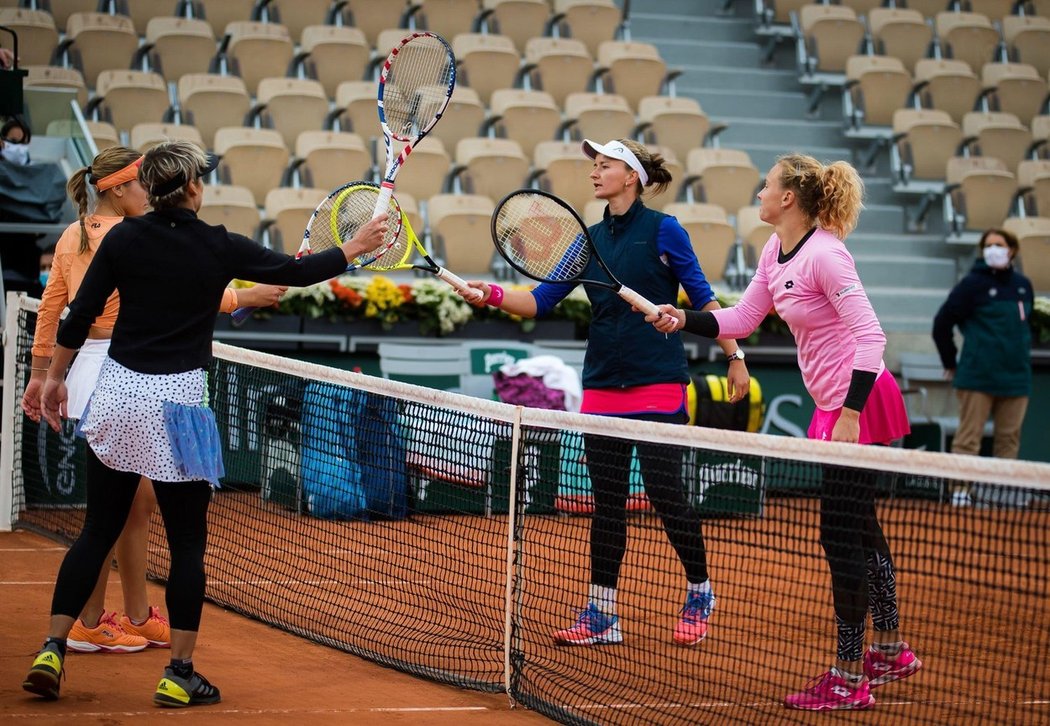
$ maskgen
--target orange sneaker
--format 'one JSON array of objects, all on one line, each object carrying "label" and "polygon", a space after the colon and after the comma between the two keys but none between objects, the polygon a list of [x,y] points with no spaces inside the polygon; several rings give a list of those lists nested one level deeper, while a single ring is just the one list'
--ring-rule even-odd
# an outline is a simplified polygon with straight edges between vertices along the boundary
[{"label": "orange sneaker", "polygon": [[104,613],[97,626],[89,629],[80,618],[76,620],[67,637],[67,647],[70,651],[85,653],[97,652],[114,653],[124,653],[137,652],[146,648],[148,644],[147,638],[126,633],[116,619],[115,613]]},{"label": "orange sneaker", "polygon": [[161,615],[159,608],[150,605],[148,619],[140,625],[135,625],[127,614],[121,616],[119,623],[123,630],[130,635],[143,637],[147,640],[148,648],[170,648],[170,625],[166,618]]}]

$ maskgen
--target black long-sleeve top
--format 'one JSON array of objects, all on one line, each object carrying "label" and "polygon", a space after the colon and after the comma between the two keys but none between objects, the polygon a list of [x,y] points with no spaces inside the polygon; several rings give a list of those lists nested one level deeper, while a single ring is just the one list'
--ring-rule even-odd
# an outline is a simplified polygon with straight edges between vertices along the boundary
[{"label": "black long-sleeve top", "polygon": [[253,240],[199,220],[193,211],[179,208],[155,211],[138,218],[127,218],[106,235],[87,272],[68,315],[58,330],[57,343],[73,350],[82,346],[90,327],[114,289],[120,293],[120,308],[112,335],[108,356],[127,368],[146,374],[173,374],[207,366],[210,362],[214,324],[224,289],[234,277],[261,283],[307,286],[341,274],[347,267],[343,251],[337,248],[299,259],[267,249]]}]

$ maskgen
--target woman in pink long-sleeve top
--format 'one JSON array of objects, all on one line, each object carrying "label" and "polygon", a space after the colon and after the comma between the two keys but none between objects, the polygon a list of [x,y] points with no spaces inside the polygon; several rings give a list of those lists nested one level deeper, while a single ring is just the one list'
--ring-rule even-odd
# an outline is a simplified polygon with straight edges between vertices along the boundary
[{"label": "woman in pink long-sleeve top", "polygon": [[[843,161],[825,166],[808,155],[786,155],[769,172],[759,196],[761,219],[773,225],[775,232],[762,251],[756,273],[737,306],[708,312],[688,311],[662,306],[663,318],[646,317],[662,332],[673,333],[677,323],[686,331],[712,338],[747,338],[774,307],[788,325],[796,341],[802,378],[817,407],[808,432],[813,439],[885,445],[909,433],[908,420],[899,388],[882,360],[886,340],[843,239],[855,228],[862,204],[863,184],[854,168]],[[785,697],[786,706],[805,710],[864,709],[874,705],[871,689],[914,674],[923,664],[900,635],[893,560],[875,510],[876,472],[825,464],[821,497],[820,537],[831,572],[838,637],[835,664],[802,691]],[[871,648],[864,652],[865,623],[869,610],[875,631]]]}]

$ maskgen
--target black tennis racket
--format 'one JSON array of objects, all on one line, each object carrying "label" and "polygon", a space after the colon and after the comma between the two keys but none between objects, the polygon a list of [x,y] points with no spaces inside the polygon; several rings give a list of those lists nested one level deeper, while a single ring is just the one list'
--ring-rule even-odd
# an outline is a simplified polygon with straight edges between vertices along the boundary
[{"label": "black tennis racket", "polygon": [[[599,255],[585,224],[569,204],[552,194],[536,189],[521,189],[506,196],[496,205],[491,222],[491,231],[497,251],[515,270],[532,279],[542,282],[578,282],[610,289],[638,310],[646,314],[661,315],[657,306],[617,280]],[[583,277],[587,272],[592,258],[608,279],[604,280]]]}]

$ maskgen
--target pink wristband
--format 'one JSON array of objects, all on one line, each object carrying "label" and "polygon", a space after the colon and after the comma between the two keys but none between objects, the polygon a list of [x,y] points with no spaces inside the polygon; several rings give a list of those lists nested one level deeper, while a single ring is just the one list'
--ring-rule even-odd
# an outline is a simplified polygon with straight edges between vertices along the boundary
[{"label": "pink wristband", "polygon": [[504,291],[502,287],[495,284],[490,284],[490,294],[485,304],[499,309],[504,297]]}]

